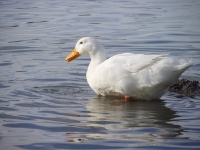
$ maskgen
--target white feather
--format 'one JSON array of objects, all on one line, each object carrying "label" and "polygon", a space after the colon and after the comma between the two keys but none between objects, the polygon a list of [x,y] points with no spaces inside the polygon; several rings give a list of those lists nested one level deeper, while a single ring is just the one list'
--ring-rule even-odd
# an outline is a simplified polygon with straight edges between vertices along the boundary
[{"label": "white feather", "polygon": [[[89,37],[86,37],[79,40],[76,45],[76,50],[81,54],[87,54],[91,57],[91,61],[87,71],[87,80],[91,88],[99,95],[104,95],[102,96],[111,95],[119,95],[131,97],[148,100],[153,99],[159,99],[163,95],[170,85],[178,79],[180,75],[192,65],[191,61],[189,63],[182,60],[177,60],[170,58],[166,55],[153,55],[135,54],[129,53],[119,54],[107,59],[106,58],[105,50],[101,44],[94,39]],[[80,41],[83,43],[80,46]]]}]

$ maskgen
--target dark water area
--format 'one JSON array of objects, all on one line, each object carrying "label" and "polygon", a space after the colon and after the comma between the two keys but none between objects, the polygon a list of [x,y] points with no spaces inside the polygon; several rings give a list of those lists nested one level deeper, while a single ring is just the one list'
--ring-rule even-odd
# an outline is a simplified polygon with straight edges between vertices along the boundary
[{"label": "dark water area", "polygon": [[132,0],[122,1],[118,0],[114,1],[64,0],[53,1],[49,0],[37,1],[4,0],[0,2],[0,149],[12,150],[25,149],[119,149],[200,149],[200,96],[189,97],[174,93],[168,91],[160,100],[150,101],[142,101],[136,100],[125,103],[120,98],[106,97],[99,97],[90,89],[85,76],[90,59],[83,56],[70,63],[65,62],[65,58],[73,49],[78,39],[87,36],[91,36],[95,38],[105,46],[109,57],[119,53],[127,52],[149,54],[168,54],[176,58],[183,58],[195,64],[181,75],[187,79],[200,81],[200,1],[172,0],[168,1],[148,0],[140,1]]}]

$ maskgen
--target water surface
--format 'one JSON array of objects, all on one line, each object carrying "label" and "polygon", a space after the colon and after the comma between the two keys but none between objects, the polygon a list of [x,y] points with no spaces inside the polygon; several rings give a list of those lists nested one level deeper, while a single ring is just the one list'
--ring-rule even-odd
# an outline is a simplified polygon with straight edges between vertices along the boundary
[{"label": "water surface", "polygon": [[65,62],[64,58],[70,53],[78,39],[85,36],[91,36],[95,38],[105,46],[109,57],[119,53],[125,52],[151,54],[161,54],[166,53],[174,57],[192,60],[195,65],[187,70],[182,77],[192,80],[200,80],[200,8],[200,1],[177,0],[163,1],[153,0],[133,1],[129,0],[125,1],[116,0],[111,2],[105,1],[59,0],[55,1],[51,0],[36,1],[2,0],[0,4],[0,99],[0,149],[106,149],[200,149],[200,97],[183,97],[178,94],[168,92],[158,101],[134,101],[127,103],[121,102],[119,98],[98,97],[89,87],[85,78],[85,74],[89,63],[89,58],[84,56],[70,63]]}]

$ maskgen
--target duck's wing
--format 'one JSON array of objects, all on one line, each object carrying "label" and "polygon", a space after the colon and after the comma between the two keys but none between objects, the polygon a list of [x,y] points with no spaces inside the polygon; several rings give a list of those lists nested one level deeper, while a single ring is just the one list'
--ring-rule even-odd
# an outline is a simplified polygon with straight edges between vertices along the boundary
[{"label": "duck's wing", "polygon": [[93,77],[96,78],[92,81],[96,82],[96,81],[112,83],[116,83],[122,79],[124,78],[128,78],[131,80],[135,79],[136,80],[137,80],[135,76],[139,76],[140,73],[143,77],[144,73],[142,72],[148,72],[148,68],[149,68],[155,64],[160,60],[165,59],[167,55],[151,55],[137,54],[125,53],[123,54],[116,55],[110,58],[105,61],[97,68],[93,74]]},{"label": "duck's wing", "polygon": [[112,57],[105,62],[105,64],[109,64],[113,66],[117,65],[122,66],[118,68],[123,68],[131,73],[135,73],[139,72],[139,71],[147,68],[152,66],[161,60],[166,59],[168,55],[167,54],[159,55],[149,55],[139,54],[123,53],[124,54],[119,54]]}]

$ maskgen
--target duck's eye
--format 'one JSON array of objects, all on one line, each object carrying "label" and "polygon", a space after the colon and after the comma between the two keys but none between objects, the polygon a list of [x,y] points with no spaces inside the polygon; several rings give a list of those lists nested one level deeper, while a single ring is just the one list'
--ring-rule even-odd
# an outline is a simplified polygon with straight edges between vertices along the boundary
[{"label": "duck's eye", "polygon": [[83,44],[83,42],[80,42],[80,44]]}]

